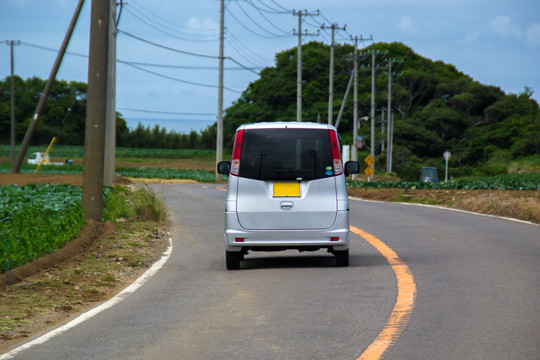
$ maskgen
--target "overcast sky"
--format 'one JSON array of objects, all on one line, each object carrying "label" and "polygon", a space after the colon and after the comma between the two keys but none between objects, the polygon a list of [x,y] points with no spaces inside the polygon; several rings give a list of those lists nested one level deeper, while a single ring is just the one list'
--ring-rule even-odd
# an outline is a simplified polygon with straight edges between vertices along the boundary
[{"label": "overcast sky", "polygon": [[[351,36],[373,37],[375,42],[402,42],[421,56],[451,64],[480,83],[497,86],[507,93],[521,93],[526,85],[534,90],[533,98],[540,101],[540,0],[455,0],[451,1],[429,0],[338,0],[231,0],[226,2],[225,24],[226,32],[225,55],[237,61],[226,60],[224,108],[231,105],[248,84],[259,77],[256,73],[239,69],[237,63],[257,69],[273,65],[275,53],[295,47],[298,39],[291,34],[298,26],[298,17],[286,10],[307,10],[314,15],[320,9],[320,15],[304,17],[303,28],[313,34],[321,24],[346,26],[346,31],[336,31],[336,42],[344,43]],[[133,64],[117,63],[117,108],[127,119],[150,118],[164,119],[161,125],[173,130],[172,119],[179,123],[183,120],[195,119],[203,125],[213,122],[217,113],[217,59],[183,54],[138,40],[134,36],[168,48],[196,54],[218,56],[219,0],[213,0],[127,0],[120,17],[117,44],[117,59]],[[46,79],[57,55],[48,49],[59,49],[76,6],[77,0],[0,0],[0,76],[3,80],[10,72],[10,52],[5,40],[20,40],[21,44],[15,47],[15,74],[24,78],[35,76]],[[78,55],[88,55],[90,5],[92,0],[87,0],[68,50],[71,54],[66,56],[57,77],[64,80],[87,81],[87,58]],[[329,43],[329,29],[317,36],[304,37],[303,43],[314,40]]]}]

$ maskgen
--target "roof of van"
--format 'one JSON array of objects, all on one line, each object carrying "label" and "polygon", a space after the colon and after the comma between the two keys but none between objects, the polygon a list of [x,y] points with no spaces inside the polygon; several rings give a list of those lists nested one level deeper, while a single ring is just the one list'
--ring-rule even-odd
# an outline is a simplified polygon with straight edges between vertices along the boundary
[{"label": "roof of van", "polygon": [[295,122],[264,122],[258,123],[246,124],[239,126],[237,130],[248,129],[262,129],[291,128],[314,129],[319,129],[336,130],[334,126],[327,124],[322,123],[304,122],[299,122],[293,121]]}]

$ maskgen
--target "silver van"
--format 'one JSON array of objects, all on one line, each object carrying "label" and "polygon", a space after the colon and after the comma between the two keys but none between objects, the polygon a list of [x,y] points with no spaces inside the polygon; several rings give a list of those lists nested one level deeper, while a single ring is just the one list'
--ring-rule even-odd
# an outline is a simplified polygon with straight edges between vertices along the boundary
[{"label": "silver van", "polygon": [[325,249],[336,256],[336,266],[349,266],[349,209],[345,177],[359,171],[359,164],[355,161],[348,162],[343,166],[340,154],[339,136],[333,125],[296,122],[275,122],[242,125],[236,130],[231,162],[223,161],[218,163],[218,173],[229,175],[225,214],[225,233],[226,267],[230,270],[239,269],[241,260],[251,251],[277,251],[291,249],[302,251],[314,251]]}]

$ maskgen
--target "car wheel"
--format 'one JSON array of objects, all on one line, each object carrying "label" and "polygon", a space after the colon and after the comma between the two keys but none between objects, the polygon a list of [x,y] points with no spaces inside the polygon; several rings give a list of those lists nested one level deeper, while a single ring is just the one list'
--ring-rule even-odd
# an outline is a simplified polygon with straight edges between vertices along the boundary
[{"label": "car wheel", "polygon": [[242,256],[241,252],[236,252],[226,251],[226,266],[228,270],[235,270],[239,269],[240,265],[240,261]]},{"label": "car wheel", "polygon": [[341,267],[347,267],[349,264],[349,250],[346,250],[342,251],[335,251],[336,262],[336,266]]}]

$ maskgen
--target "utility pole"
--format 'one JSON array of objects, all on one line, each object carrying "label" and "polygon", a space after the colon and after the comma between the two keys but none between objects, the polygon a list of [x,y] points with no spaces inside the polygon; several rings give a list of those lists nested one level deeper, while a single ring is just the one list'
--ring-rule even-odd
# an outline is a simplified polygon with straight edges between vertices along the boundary
[{"label": "utility pole", "polygon": [[104,150],[105,144],[105,120],[107,112],[107,88],[109,52],[110,0],[92,0],[90,26],[90,38],[88,72],[87,111],[85,129],[85,141],[83,170],[82,207],[88,220],[101,222],[103,207]]},{"label": "utility pole", "polygon": [[[359,123],[358,112],[358,40],[364,41],[365,40],[373,40],[373,35],[368,39],[363,39],[362,35],[359,39],[356,35],[354,38],[355,43],[353,56],[354,60],[354,67],[353,72],[354,80],[354,85],[353,118],[353,141],[352,160],[358,161],[358,150],[357,146],[358,136],[358,127]],[[357,180],[358,176],[357,174],[353,174],[353,180]]]},{"label": "utility pole", "polygon": [[387,168],[386,172],[391,174],[392,170],[393,132],[393,124],[392,103],[392,76],[400,75],[392,72],[392,64],[395,63],[399,64],[403,61],[397,61],[394,59],[390,59],[388,66],[388,102],[387,109],[388,113],[387,134]]},{"label": "utility pole", "polygon": [[[317,35],[320,33],[312,34],[308,34],[306,30],[305,34],[302,34],[302,16],[319,16],[319,9],[317,12],[309,13],[306,9],[304,12],[298,11],[293,10],[293,15],[298,15],[298,30],[297,35],[298,35],[297,58],[297,122],[302,122],[302,35]],[[296,30],[292,32],[296,34]]]},{"label": "utility pole", "polygon": [[109,31],[108,40],[109,38],[109,51],[107,89],[107,110],[105,131],[104,182],[104,186],[113,186],[115,167],[116,130],[116,44],[116,38],[117,34],[116,23],[116,0],[109,0],[110,6]]},{"label": "utility pole", "polygon": [[[373,49],[370,51],[372,56],[372,60],[371,69],[372,70],[371,77],[372,77],[371,82],[371,109],[370,113],[371,123],[371,131],[370,133],[371,139],[370,143],[371,147],[371,155],[375,160],[375,109],[375,78],[376,62],[375,64],[376,55],[382,54],[386,54],[388,52],[380,52]],[[375,161],[371,165],[373,172],[372,178],[375,173]]]},{"label": "utility pole", "polygon": [[220,22],[219,45],[219,59],[218,82],[218,93],[217,126],[216,156],[216,181],[219,175],[217,171],[217,163],[223,160],[223,103],[224,81],[224,13],[225,9],[224,0],[220,0]]},{"label": "utility pole", "polygon": [[[353,57],[354,61],[353,76],[354,85],[353,96],[354,100],[353,101],[353,145],[351,157],[353,161],[358,161],[358,150],[357,146],[358,136],[358,72],[358,61],[357,57],[358,49],[358,38],[356,35],[354,38],[354,50]],[[358,176],[357,174],[353,174],[352,180],[357,180]]]},{"label": "utility pole", "polygon": [[[382,107],[381,110],[381,135],[384,135],[385,113],[385,107]],[[384,140],[381,140],[381,152],[384,152],[385,148],[385,145]]]},{"label": "utility pole", "polygon": [[14,69],[14,45],[20,45],[20,41],[6,40],[6,44],[10,46],[10,60],[11,94],[11,102],[10,106],[11,114],[11,155],[10,153],[12,165],[15,164],[15,146],[16,142],[15,129],[15,92]]},{"label": "utility pole", "polygon": [[25,155],[30,143],[41,113],[44,107],[64,55],[75,27],[78,18],[85,0],[79,0],[75,11],[62,44],[50,73],[44,89],[42,93],[32,119],[22,141],[21,146],[11,170],[11,173],[18,173],[19,171]]},{"label": "utility pole", "polygon": [[333,125],[333,86],[334,64],[334,43],[335,31],[336,29],[341,30],[346,30],[346,25],[341,28],[335,23],[330,26],[325,26],[325,24],[321,25],[321,29],[325,29],[330,28],[331,30],[330,58],[329,81],[329,93],[328,116],[328,124]]},{"label": "utility pole", "polygon": [[[371,140],[371,151],[370,153],[373,158],[375,158],[375,66],[376,68],[375,61],[375,50],[372,50],[372,58],[371,91],[371,134],[370,132]],[[373,172],[372,178],[375,173],[375,161],[371,165]]]},{"label": "utility pole", "polygon": [[394,124],[391,124],[392,115],[391,104],[392,94],[391,89],[392,67],[393,58],[389,60],[388,77],[388,103],[387,107],[388,113],[387,139],[387,147],[388,145],[387,152],[387,173],[391,173],[391,158],[392,154],[391,133],[391,128]]}]

